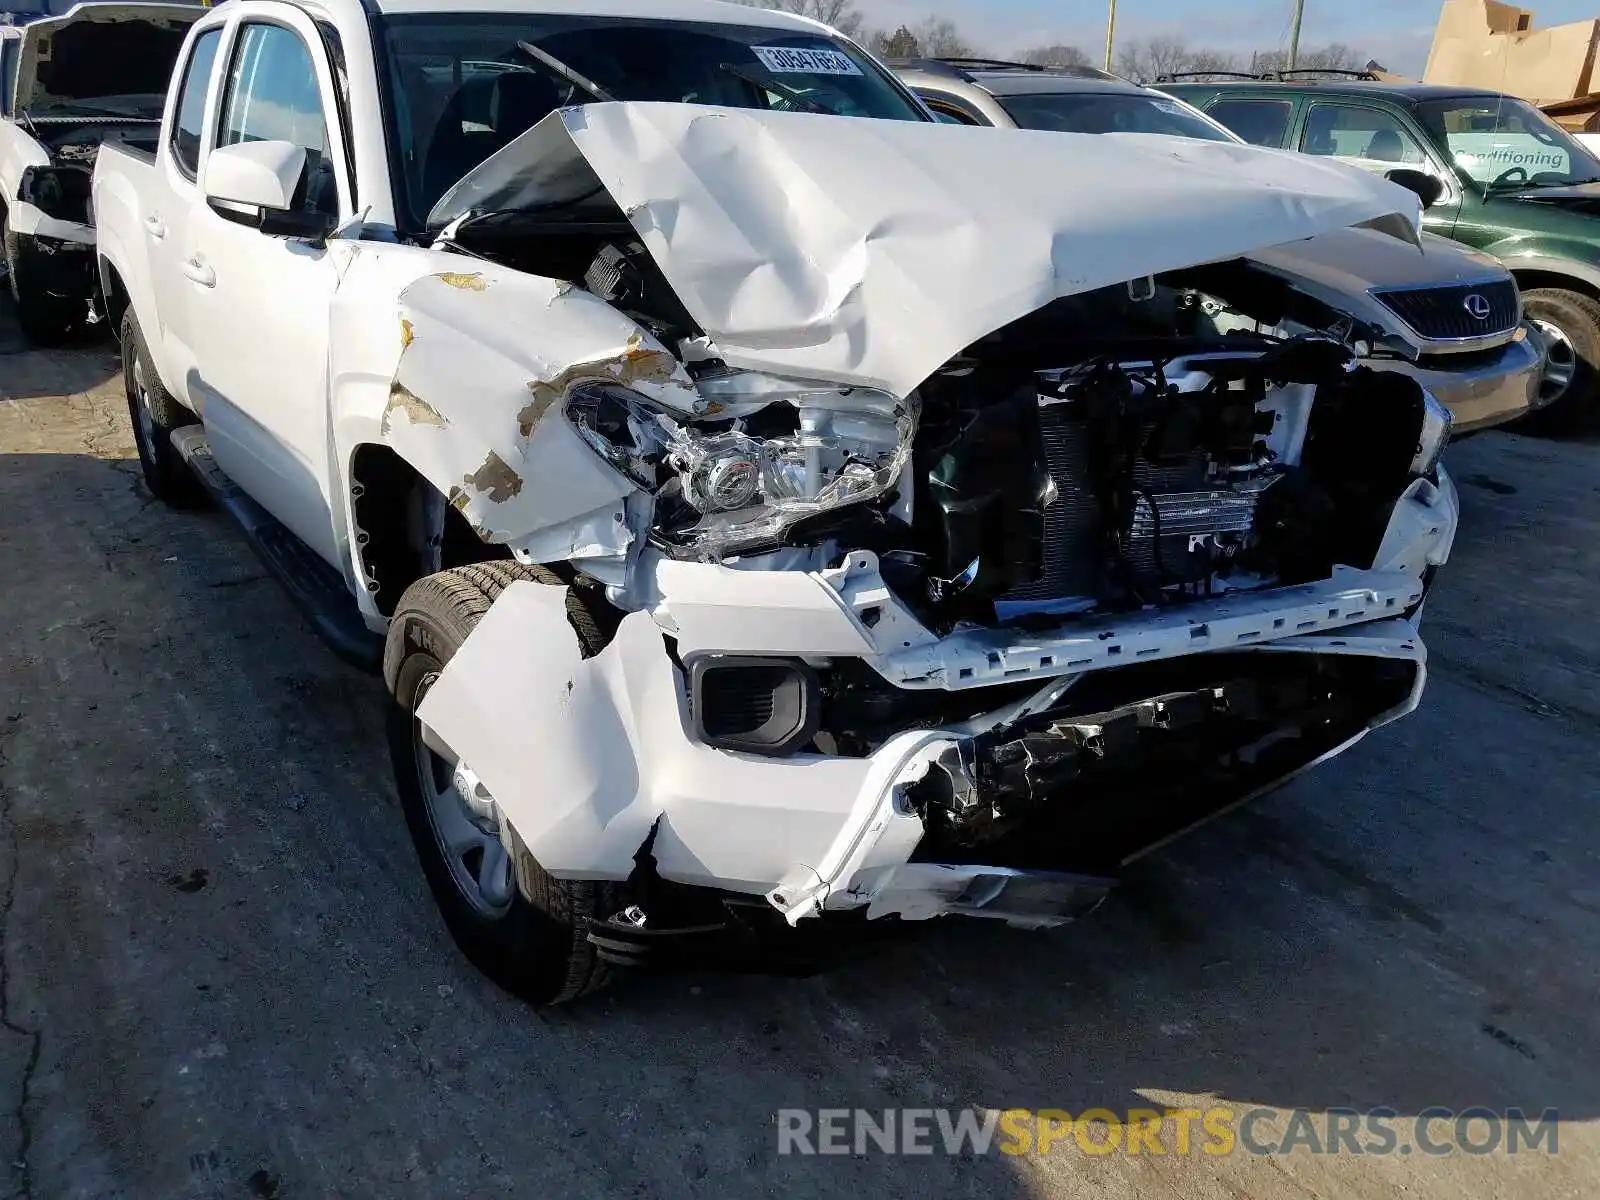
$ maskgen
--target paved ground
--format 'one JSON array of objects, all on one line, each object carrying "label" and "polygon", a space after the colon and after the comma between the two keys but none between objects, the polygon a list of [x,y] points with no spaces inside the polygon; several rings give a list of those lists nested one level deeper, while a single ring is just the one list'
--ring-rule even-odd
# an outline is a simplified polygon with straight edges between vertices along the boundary
[{"label": "paved ground", "polygon": [[[484,984],[458,957],[431,909],[393,800],[380,735],[380,687],[326,653],[220,515],[167,513],[141,491],[114,360],[105,347],[27,354],[1,322],[0,463],[0,929],[0,1182],[29,1197],[741,1195],[822,1196],[1594,1196],[1600,1187],[1600,785],[1600,632],[1600,446],[1486,435],[1451,450],[1465,505],[1465,533],[1427,615],[1434,676],[1423,710],[1277,798],[1215,824],[1140,868],[1125,890],[1086,922],[1046,936],[947,922],[857,968],[806,981],[703,976],[643,979],[590,1006],[552,1016],[529,1010]],[[772,1115],[779,1107],[1149,1107],[1393,1108],[1403,1143],[1426,1108],[1560,1109],[1559,1153],[1487,1156],[1091,1156],[1069,1145],[1041,1158],[779,1158]]]}]

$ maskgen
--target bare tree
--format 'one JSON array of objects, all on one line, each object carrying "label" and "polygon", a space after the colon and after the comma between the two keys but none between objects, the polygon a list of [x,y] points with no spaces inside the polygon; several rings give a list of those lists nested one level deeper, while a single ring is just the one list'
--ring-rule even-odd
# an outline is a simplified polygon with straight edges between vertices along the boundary
[{"label": "bare tree", "polygon": [[[1231,62],[1232,57],[1215,51],[1191,49],[1180,37],[1154,36],[1124,44],[1115,59],[1115,70],[1119,74],[1142,83],[1149,83],[1162,76],[1182,71],[1226,69],[1213,64],[1225,60]],[[1199,59],[1203,59],[1206,65],[1197,67],[1193,65]]]},{"label": "bare tree", "polygon": [[[1348,45],[1341,43],[1332,43],[1322,47],[1302,48],[1297,57],[1296,70],[1332,69],[1349,70],[1360,69],[1363,61]],[[1282,50],[1258,52],[1254,57],[1255,69],[1262,72],[1287,70],[1287,52]]]},{"label": "bare tree", "polygon": [[931,58],[972,56],[976,49],[962,34],[952,20],[938,17],[930,17],[919,23],[913,31],[922,55]]},{"label": "bare tree", "polygon": [[858,37],[862,35],[865,25],[864,15],[854,0],[736,0],[747,6],[788,12],[814,19],[832,27],[851,37]]},{"label": "bare tree", "polygon": [[1058,67],[1075,67],[1091,65],[1088,55],[1076,46],[1061,44],[1052,44],[1017,52],[1017,61],[1037,66]]}]

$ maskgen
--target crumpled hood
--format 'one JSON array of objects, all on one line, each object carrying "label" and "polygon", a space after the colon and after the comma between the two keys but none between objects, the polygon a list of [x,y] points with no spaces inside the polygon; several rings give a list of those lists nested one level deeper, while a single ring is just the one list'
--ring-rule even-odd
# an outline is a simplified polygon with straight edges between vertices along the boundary
[{"label": "crumpled hood", "polygon": [[903,396],[975,340],[1062,297],[1361,224],[1416,242],[1421,209],[1414,194],[1377,177],[1312,157],[1226,143],[1143,135],[1083,135],[657,103],[621,102],[558,110],[481,165],[441,197],[428,222],[437,227],[467,212],[536,208],[580,198],[602,185],[626,214],[684,305],[732,366],[880,387]]}]

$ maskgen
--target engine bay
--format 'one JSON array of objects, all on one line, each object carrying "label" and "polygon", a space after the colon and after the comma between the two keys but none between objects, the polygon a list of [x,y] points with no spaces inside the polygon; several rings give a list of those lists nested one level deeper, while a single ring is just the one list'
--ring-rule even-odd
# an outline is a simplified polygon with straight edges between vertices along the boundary
[{"label": "engine bay", "polygon": [[810,550],[813,570],[832,566],[853,549],[877,553],[885,581],[928,628],[1057,626],[1078,616],[1171,607],[1222,594],[1326,579],[1336,565],[1370,566],[1396,501],[1413,477],[1430,473],[1449,431],[1437,405],[1410,377],[1361,366],[1368,330],[1245,260],[1208,265],[1060,299],[970,345],[903,399],[859,387],[801,386],[730,370],[691,320],[653,260],[619,213],[569,206],[553,214],[497,214],[462,223],[446,244],[519,270],[572,281],[634,320],[677,354],[707,402],[698,414],[666,413],[620,387],[576,392],[566,414],[590,444],[652,496],[651,546],[672,557],[748,562]]}]

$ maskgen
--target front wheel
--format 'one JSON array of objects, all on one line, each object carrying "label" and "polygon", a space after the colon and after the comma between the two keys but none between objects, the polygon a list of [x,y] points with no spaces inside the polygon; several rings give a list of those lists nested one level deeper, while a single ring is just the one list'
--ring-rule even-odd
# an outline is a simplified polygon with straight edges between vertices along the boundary
[{"label": "front wheel", "polygon": [[18,322],[25,336],[36,345],[49,346],[60,343],[87,312],[87,301],[80,305],[47,291],[39,275],[40,271],[31,240],[23,238],[7,229],[4,234],[4,251],[11,290],[16,305]]},{"label": "front wheel", "polygon": [[1565,289],[1541,288],[1524,293],[1524,314],[1537,326],[1545,342],[1548,354],[1546,370],[1540,384],[1541,408],[1525,420],[1524,427],[1531,432],[1567,434],[1583,431],[1594,409],[1596,393],[1600,386],[1600,303],[1583,294]]},{"label": "front wheel", "polygon": [[[616,907],[613,884],[553,879],[533,858],[512,828],[502,823],[490,795],[471,769],[430,734],[426,741],[415,711],[458,649],[504,588],[520,580],[558,586],[560,581],[545,569],[498,561],[452,569],[421,579],[404,593],[392,619],[385,655],[385,675],[392,680],[388,730],[393,770],[408,829],[435,901],[454,940],[470,961],[498,984],[537,1004],[558,1004],[600,989],[608,980],[608,969],[586,937],[590,919],[606,919]],[[597,649],[594,626],[575,618],[572,624],[587,653]]]}]

